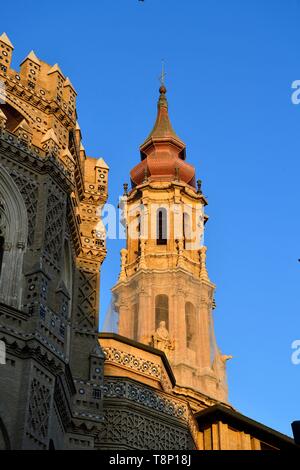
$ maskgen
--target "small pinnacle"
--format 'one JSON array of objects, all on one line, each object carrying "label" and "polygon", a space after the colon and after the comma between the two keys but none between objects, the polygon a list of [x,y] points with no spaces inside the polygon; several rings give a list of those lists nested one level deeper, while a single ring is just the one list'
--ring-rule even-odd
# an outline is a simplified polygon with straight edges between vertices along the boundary
[{"label": "small pinnacle", "polygon": [[97,161],[96,167],[99,167],[105,169],[109,169],[109,167],[106,163],[103,158],[99,158]]},{"label": "small pinnacle", "polygon": [[74,160],[74,158],[69,149],[66,147],[62,152],[62,156],[66,156],[75,163]]},{"label": "small pinnacle", "polygon": [[57,72],[64,78],[65,78],[58,64],[56,62],[56,64],[52,66],[52,68],[48,71],[48,75],[52,74],[53,73]]},{"label": "small pinnacle", "polygon": [[6,33],[4,31],[3,33],[0,37],[0,41],[4,43],[13,49],[14,49],[14,47],[8,37]]},{"label": "small pinnacle", "polygon": [[46,133],[43,138],[42,137],[41,143],[47,142],[48,140],[52,140],[59,146],[58,138],[57,137],[53,129],[51,128],[49,129],[48,129]]},{"label": "small pinnacle", "polygon": [[16,130],[20,128],[27,132],[32,134],[32,132],[26,120],[24,118],[16,127],[14,130],[15,133],[16,131]]},{"label": "small pinnacle", "polygon": [[22,62],[21,65],[27,60],[29,59],[30,60],[35,63],[35,64],[40,65],[40,62],[33,50],[32,50]]},{"label": "small pinnacle", "polygon": [[75,93],[76,94],[77,94],[75,89],[70,80],[67,76],[64,83],[64,87],[68,87],[69,86]]}]

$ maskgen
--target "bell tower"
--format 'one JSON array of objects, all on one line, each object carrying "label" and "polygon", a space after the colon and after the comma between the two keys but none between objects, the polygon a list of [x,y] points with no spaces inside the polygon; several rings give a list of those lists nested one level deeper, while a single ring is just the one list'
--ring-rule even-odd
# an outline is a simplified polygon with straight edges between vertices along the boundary
[{"label": "bell tower", "polygon": [[201,180],[195,181],[195,168],[186,161],[186,146],[173,130],[169,117],[165,86],[161,84],[158,105],[157,117],[152,131],[140,148],[141,161],[131,171],[131,191],[125,185],[121,205],[127,237],[126,248],[121,250],[121,269],[118,281],[112,290],[115,301],[115,307],[119,315],[118,334],[165,351],[173,370],[178,386],[190,388],[223,401],[227,401],[227,393],[225,363],[229,357],[221,354],[215,343],[212,315],[214,303],[214,285],[209,278],[206,266],[206,248],[203,243],[204,225],[208,217],[203,213],[207,201],[201,190]]}]

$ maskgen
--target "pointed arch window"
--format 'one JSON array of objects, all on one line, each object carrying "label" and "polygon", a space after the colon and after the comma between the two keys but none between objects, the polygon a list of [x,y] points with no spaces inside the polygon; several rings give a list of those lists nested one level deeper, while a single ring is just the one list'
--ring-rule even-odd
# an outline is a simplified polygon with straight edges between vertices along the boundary
[{"label": "pointed arch window", "polygon": [[169,300],[167,295],[161,294],[163,295],[157,295],[155,299],[155,328],[157,329],[162,321],[164,321],[167,329],[169,328]]},{"label": "pointed arch window", "polygon": [[168,227],[167,212],[166,208],[159,208],[157,211],[157,222],[156,220],[157,226],[157,245],[167,245],[167,235]]},{"label": "pointed arch window", "polygon": [[16,308],[21,308],[21,300],[22,290],[20,286],[22,283],[22,278],[23,256],[26,249],[28,236],[28,223],[27,210],[22,196],[14,181],[4,167],[0,164],[0,262],[1,269],[0,284],[0,302],[10,305]]}]

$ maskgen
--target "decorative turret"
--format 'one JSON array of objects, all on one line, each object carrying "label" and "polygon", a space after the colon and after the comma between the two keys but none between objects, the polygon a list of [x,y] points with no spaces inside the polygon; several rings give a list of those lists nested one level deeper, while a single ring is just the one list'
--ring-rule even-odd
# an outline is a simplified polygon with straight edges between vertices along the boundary
[{"label": "decorative turret", "polygon": [[0,70],[4,71],[5,73],[10,66],[12,58],[12,53],[14,49],[14,48],[11,42],[5,32],[0,36]]},{"label": "decorative turret", "polygon": [[23,79],[27,81],[27,86],[31,89],[35,89],[39,77],[41,66],[41,64],[39,60],[36,56],[34,52],[35,51],[31,51],[21,64],[20,67],[20,75]]},{"label": "decorative turret", "polygon": [[49,79],[49,90],[53,98],[55,98],[59,101],[61,101],[63,97],[63,87],[65,80],[65,78],[61,70],[58,65],[59,64],[55,64],[48,72],[47,74]]},{"label": "decorative turret", "polygon": [[64,100],[72,111],[73,113],[75,109],[76,94],[77,96],[77,94],[69,78],[67,77],[65,80],[63,87],[63,98]]},{"label": "decorative turret", "polygon": [[33,133],[25,119],[23,119],[17,126],[13,131],[16,136],[22,141],[29,145],[31,144],[32,138]]},{"label": "decorative turret", "polygon": [[52,129],[48,129],[46,133],[43,137],[41,141],[41,143],[42,147],[46,154],[52,154],[56,155],[58,153],[59,145],[58,139],[53,129],[51,128]]}]

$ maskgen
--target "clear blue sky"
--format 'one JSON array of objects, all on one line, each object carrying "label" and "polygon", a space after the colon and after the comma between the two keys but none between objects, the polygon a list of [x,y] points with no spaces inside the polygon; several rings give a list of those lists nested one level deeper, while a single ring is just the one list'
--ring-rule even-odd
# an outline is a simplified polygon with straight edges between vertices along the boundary
[{"label": "clear blue sky", "polygon": [[[290,421],[300,418],[300,367],[291,364],[291,341],[300,338],[299,296],[300,265],[297,261],[300,256],[299,235],[300,107],[291,104],[291,83],[300,77],[300,0],[146,0],[54,1],[50,2],[28,1],[24,12],[22,1],[6,2],[1,11],[0,29],[6,31],[15,47],[13,66],[17,66],[32,48],[41,59],[51,64],[58,63],[78,91],[78,112],[87,154],[104,157],[110,167],[109,202],[116,203],[124,182],[129,180],[129,171],[139,160],[138,146],[148,134],[155,119],[161,59],[166,60],[168,96],[171,119],[176,132],[186,142],[188,161],[195,165],[209,203],[207,209],[210,219],[207,225],[208,266],[211,279],[217,284],[215,319],[217,339],[223,352],[235,356],[228,366],[230,400],[237,409],[248,416],[285,433],[291,434]],[[116,281],[119,269],[119,250],[124,242],[109,240],[107,257],[102,270],[101,293],[101,309],[103,315],[109,302],[109,289]]]}]

